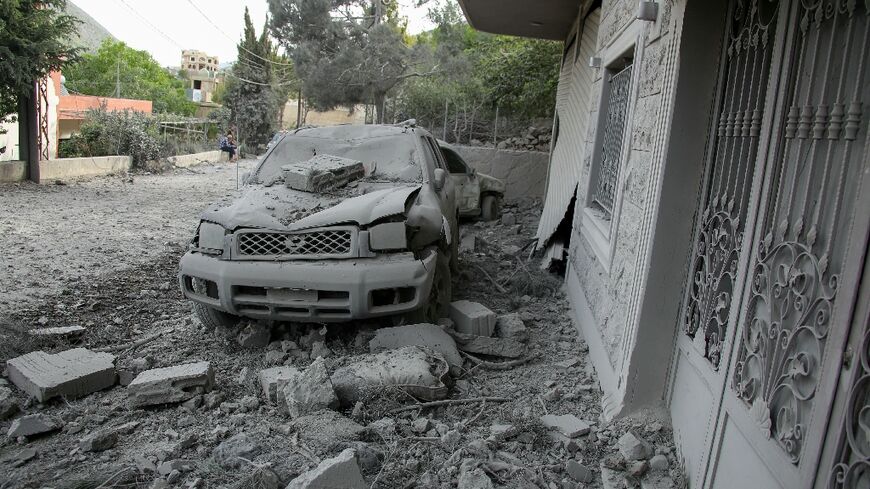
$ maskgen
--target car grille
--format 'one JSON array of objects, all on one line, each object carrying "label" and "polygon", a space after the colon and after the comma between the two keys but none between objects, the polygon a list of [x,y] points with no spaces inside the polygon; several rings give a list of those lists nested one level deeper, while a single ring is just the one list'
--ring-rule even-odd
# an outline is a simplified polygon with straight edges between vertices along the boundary
[{"label": "car grille", "polygon": [[238,251],[240,255],[255,257],[308,257],[312,258],[321,257],[346,257],[351,256],[353,248],[353,232],[349,229],[331,229],[302,233],[250,232],[238,233]]}]

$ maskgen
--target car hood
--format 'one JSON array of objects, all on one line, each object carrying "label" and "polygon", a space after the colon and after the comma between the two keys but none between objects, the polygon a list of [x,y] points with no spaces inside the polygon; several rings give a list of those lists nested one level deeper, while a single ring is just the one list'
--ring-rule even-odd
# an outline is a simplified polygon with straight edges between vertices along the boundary
[{"label": "car hood", "polygon": [[230,230],[250,227],[283,230],[295,230],[341,224],[353,224],[365,226],[385,217],[404,214],[407,200],[418,192],[422,185],[416,184],[389,184],[385,189],[383,184],[361,184],[327,193],[313,193],[300,191],[277,185],[269,187],[260,185],[250,186],[239,198],[214,204],[202,213],[202,219],[219,224]]}]

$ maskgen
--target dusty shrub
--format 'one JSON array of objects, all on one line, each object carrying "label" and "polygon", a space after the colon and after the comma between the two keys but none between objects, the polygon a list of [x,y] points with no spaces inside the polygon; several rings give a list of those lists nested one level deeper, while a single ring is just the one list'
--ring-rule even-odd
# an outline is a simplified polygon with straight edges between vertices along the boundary
[{"label": "dusty shrub", "polygon": [[68,140],[61,143],[59,150],[60,157],[83,157],[117,155],[126,155],[132,157],[134,167],[139,167],[146,161],[159,158],[163,152],[163,146],[160,140],[155,120],[149,115],[132,111],[123,111],[111,112],[101,109],[89,111],[86,115],[79,134],[74,135]]}]

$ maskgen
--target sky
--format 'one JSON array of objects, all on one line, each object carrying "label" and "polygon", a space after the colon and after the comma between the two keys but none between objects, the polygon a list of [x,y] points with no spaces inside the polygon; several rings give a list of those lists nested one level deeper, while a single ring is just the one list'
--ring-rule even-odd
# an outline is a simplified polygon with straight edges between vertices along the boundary
[{"label": "sky", "polygon": [[[148,51],[162,66],[179,66],[182,49],[199,49],[212,56],[217,56],[221,64],[236,60],[237,54],[236,45],[242,34],[244,9],[247,5],[258,35],[262,28],[268,9],[267,0],[70,0],[104,26],[112,35],[136,49]],[[432,25],[426,17],[428,7],[414,8],[415,0],[399,0],[401,14],[409,18],[408,31],[414,34],[430,29]]]}]

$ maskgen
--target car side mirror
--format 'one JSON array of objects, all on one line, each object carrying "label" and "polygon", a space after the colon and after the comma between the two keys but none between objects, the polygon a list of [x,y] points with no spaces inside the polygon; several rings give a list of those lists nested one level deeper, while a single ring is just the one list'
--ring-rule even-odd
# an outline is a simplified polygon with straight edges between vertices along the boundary
[{"label": "car side mirror", "polygon": [[476,170],[475,168],[471,168],[470,170],[470,174],[472,177],[476,175]]},{"label": "car side mirror", "polygon": [[434,186],[436,190],[440,191],[444,186],[446,179],[446,172],[440,168],[436,168],[434,171]]}]

